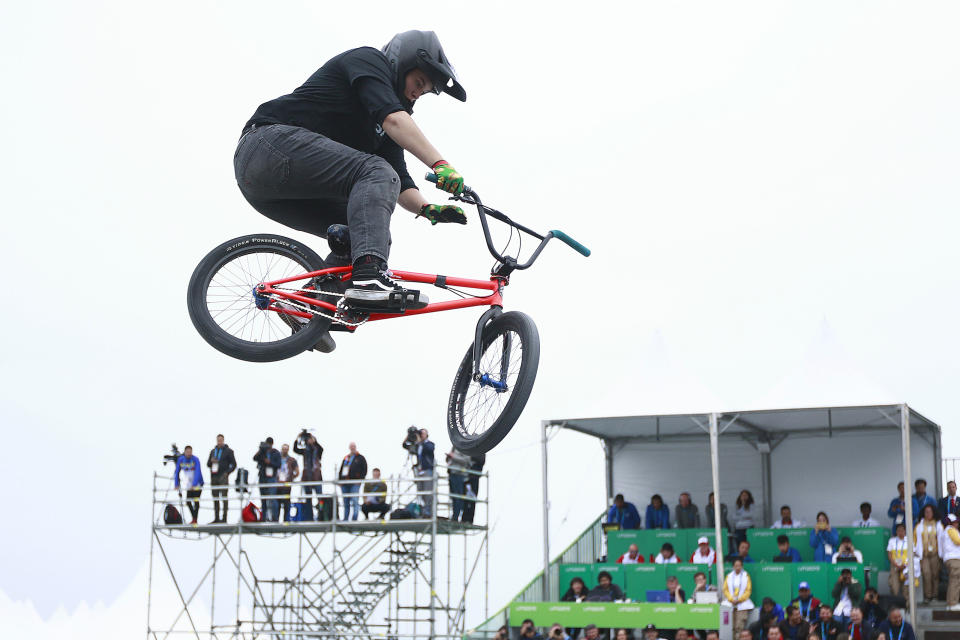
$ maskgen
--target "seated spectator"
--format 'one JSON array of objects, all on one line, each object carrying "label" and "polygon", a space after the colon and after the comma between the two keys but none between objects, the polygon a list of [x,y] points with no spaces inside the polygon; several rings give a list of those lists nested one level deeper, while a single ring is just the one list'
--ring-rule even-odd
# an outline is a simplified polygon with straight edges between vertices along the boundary
[{"label": "seated spectator", "polygon": [[639,529],[641,524],[641,519],[637,510],[634,504],[625,501],[623,494],[617,494],[614,499],[614,503],[609,509],[607,515],[607,524],[618,524],[621,529]]},{"label": "seated spectator", "polygon": [[783,505],[780,510],[781,519],[777,521],[770,527],[774,529],[789,528],[803,528],[807,525],[800,520],[796,520],[792,518],[792,513],[791,508],[787,505]]},{"label": "seated spectator", "polygon": [[586,600],[592,602],[604,602],[623,601],[625,597],[624,593],[620,587],[612,582],[612,578],[610,573],[606,571],[601,571],[598,575],[598,585],[588,593]]},{"label": "seated spectator", "polygon": [[784,640],[808,640],[810,632],[810,624],[797,607],[793,605],[789,605],[786,611],[786,619],[781,622],[778,626]]},{"label": "seated spectator", "polygon": [[657,564],[673,564],[679,562],[675,554],[674,548],[671,543],[663,543],[659,554],[652,560]]},{"label": "seated spectator", "polygon": [[[708,496],[708,503],[705,509],[707,528],[715,528],[715,513],[714,494],[712,491]],[[727,505],[720,503],[721,521],[721,529],[728,532],[732,530],[729,524]]]},{"label": "seated spectator", "polygon": [[643,557],[639,552],[638,546],[635,544],[631,544],[628,548],[627,552],[621,555],[616,561],[617,563],[624,564],[629,564],[644,563],[645,561]]},{"label": "seated spectator", "polygon": [[591,623],[585,626],[579,640],[599,640],[601,637],[600,631],[597,625]]},{"label": "seated spectator", "polygon": [[586,600],[588,595],[588,591],[583,580],[577,576],[571,579],[569,588],[561,600],[565,602],[582,602]]},{"label": "seated spectator", "polygon": [[520,631],[520,638],[527,640],[543,640],[543,636],[538,631],[534,625],[533,621],[529,619],[525,619],[522,623]]},{"label": "seated spectator", "polygon": [[660,635],[659,631],[655,625],[651,623],[645,626],[643,632],[644,636],[644,640],[664,640]]},{"label": "seated spectator", "polygon": [[723,583],[724,602],[733,606],[733,627],[734,635],[738,636],[745,627],[751,610],[755,607],[750,598],[752,590],[752,584],[749,574],[743,570],[743,561],[738,558],[733,561],[733,569],[726,577]]},{"label": "seated spectator", "polygon": [[789,537],[781,534],[777,538],[777,542],[780,553],[772,558],[774,562],[801,562],[802,560],[799,551],[791,547]]},{"label": "seated spectator", "polygon": [[905,584],[908,564],[911,560],[913,555],[910,551],[906,537],[906,526],[903,521],[896,525],[896,535],[888,541],[887,551],[890,567],[888,582],[891,595],[900,596]]},{"label": "seated spectator", "polygon": [[871,517],[872,511],[872,505],[868,502],[863,502],[860,506],[861,519],[853,521],[852,526],[859,528],[875,527],[880,526],[879,522]]},{"label": "seated spectator", "polygon": [[751,563],[755,561],[749,556],[750,543],[745,540],[739,542],[737,552],[729,554],[727,557],[728,562],[739,559],[746,563]]},{"label": "seated spectator", "polygon": [[767,633],[766,640],[783,640],[783,638],[780,631],[779,626],[774,625],[769,628]]},{"label": "seated spectator", "polygon": [[756,527],[759,516],[757,506],[750,491],[744,489],[740,493],[736,501],[736,507],[734,517],[734,536],[737,543],[746,540],[746,533],[747,529]]},{"label": "seated spectator", "polygon": [[874,630],[871,624],[865,621],[862,612],[859,607],[855,607],[851,610],[849,622],[845,625],[844,629],[849,636],[850,640],[872,640],[874,634]]},{"label": "seated spectator", "polygon": [[769,629],[779,626],[780,621],[784,619],[784,612],[781,606],[775,603],[774,599],[764,596],[759,613],[759,619],[747,627],[754,638],[767,638]]},{"label": "seated spectator", "polygon": [[853,578],[851,570],[847,568],[843,568],[840,576],[833,587],[832,594],[834,602],[833,615],[842,630],[850,620],[851,610],[858,607],[862,598],[863,585]]},{"label": "seated spectator", "polygon": [[894,606],[890,611],[886,620],[881,623],[877,629],[878,633],[885,634],[889,639],[904,640],[916,640],[916,636],[913,628],[911,624],[903,620],[903,610]]},{"label": "seated spectator", "polygon": [[692,503],[690,493],[684,492],[679,495],[679,502],[675,508],[675,517],[676,527],[681,529],[700,528],[700,516],[698,507]]},{"label": "seated spectator", "polygon": [[654,494],[651,499],[651,503],[647,507],[645,516],[647,529],[670,529],[669,510],[663,502],[662,497],[658,494]]},{"label": "seated spectator", "polygon": [[809,538],[809,546],[815,550],[815,561],[820,562],[825,562],[830,561],[839,541],[839,536],[836,530],[830,526],[829,519],[826,513],[821,511],[817,515],[817,521],[815,527],[811,530]]},{"label": "seated spectator", "polygon": [[705,640],[719,640],[719,631],[715,630],[707,630],[705,636]]},{"label": "seated spectator", "polygon": [[705,536],[701,536],[698,540],[698,547],[691,556],[690,562],[694,564],[714,564],[716,561],[716,551],[710,547],[708,538]]},{"label": "seated spectator", "polygon": [[913,516],[914,526],[918,522],[925,506],[929,504],[936,510],[937,505],[935,499],[926,493],[926,481],[922,478],[918,478],[915,482],[916,493],[912,497]]},{"label": "seated spectator", "polygon": [[384,515],[391,509],[387,503],[387,485],[381,479],[381,473],[379,468],[372,469],[372,477],[371,481],[365,483],[363,487],[364,497],[364,502],[360,508],[366,519],[369,519],[369,513],[377,513],[379,519],[383,519]]},{"label": "seated spectator", "polygon": [[616,630],[615,635],[615,640],[634,640],[632,633],[631,634],[629,630],[621,628]]},{"label": "seated spectator", "polygon": [[940,499],[938,503],[938,514],[944,517],[951,514],[960,516],[960,498],[957,494],[957,483],[952,480],[947,482],[947,495]]},{"label": "seated spectator", "polygon": [[682,627],[677,629],[674,633],[674,640],[691,640],[692,636],[690,631]]},{"label": "seated spectator", "polygon": [[694,576],[695,586],[692,597],[687,601],[689,605],[695,603],[696,597],[696,593],[701,592],[716,592],[717,588],[716,586],[707,582],[706,573],[697,571]]},{"label": "seated spectator", "polygon": [[571,640],[570,636],[562,626],[559,623],[555,623],[551,626],[545,640]]},{"label": "seated spectator", "polygon": [[752,631],[748,629],[742,629],[737,636],[737,640],[754,640],[754,636]]},{"label": "seated spectator", "polygon": [[886,611],[879,605],[879,595],[877,589],[873,587],[868,587],[865,592],[859,607],[863,615],[863,620],[873,628],[876,629],[879,625],[886,617]]},{"label": "seated spectator", "polygon": [[899,496],[891,500],[888,510],[888,515],[893,521],[891,527],[892,535],[896,535],[896,529],[897,525],[905,521],[905,507],[904,482],[899,482],[897,486]]},{"label": "seated spectator", "polygon": [[840,626],[833,616],[832,608],[827,603],[822,603],[819,609],[819,618],[812,625],[818,636],[823,640],[835,640],[840,630]]},{"label": "seated spectator", "polygon": [[863,563],[863,558],[862,553],[854,548],[852,541],[849,537],[845,536],[840,541],[839,549],[832,555],[832,563],[844,562]]},{"label": "seated spectator", "polygon": [[809,583],[805,581],[801,581],[798,586],[798,597],[791,601],[790,606],[795,606],[804,618],[812,623],[818,620],[821,601],[812,595]]},{"label": "seated spectator", "polygon": [[666,589],[670,594],[672,602],[683,604],[686,599],[684,590],[679,586],[679,582],[676,576],[668,576],[666,580]]}]

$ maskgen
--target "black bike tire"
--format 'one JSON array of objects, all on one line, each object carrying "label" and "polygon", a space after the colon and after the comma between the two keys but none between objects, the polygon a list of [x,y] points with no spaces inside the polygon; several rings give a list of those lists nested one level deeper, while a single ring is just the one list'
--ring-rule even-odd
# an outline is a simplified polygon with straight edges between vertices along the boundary
[{"label": "black bike tire", "polygon": [[207,343],[222,353],[237,359],[253,362],[266,362],[282,360],[298,354],[315,345],[323,331],[329,328],[330,320],[316,316],[300,330],[287,338],[269,343],[256,343],[243,340],[227,333],[213,319],[206,305],[206,291],[213,276],[224,263],[239,256],[257,252],[265,252],[283,255],[304,266],[304,273],[325,268],[324,260],[308,247],[293,239],[273,234],[252,234],[232,239],[223,243],[208,253],[196,267],[190,279],[187,297],[188,312],[195,328]]},{"label": "black bike tire", "polygon": [[447,414],[448,435],[454,448],[468,455],[475,455],[488,452],[503,440],[518,420],[529,398],[536,378],[539,362],[540,345],[538,331],[531,317],[521,312],[512,311],[499,316],[486,325],[482,332],[482,347],[484,352],[497,336],[506,330],[513,330],[520,338],[524,350],[519,373],[510,398],[497,418],[485,432],[476,436],[469,436],[461,432],[459,414],[462,410],[465,392],[469,388],[473,371],[473,344],[467,351],[456,374],[448,401]]}]

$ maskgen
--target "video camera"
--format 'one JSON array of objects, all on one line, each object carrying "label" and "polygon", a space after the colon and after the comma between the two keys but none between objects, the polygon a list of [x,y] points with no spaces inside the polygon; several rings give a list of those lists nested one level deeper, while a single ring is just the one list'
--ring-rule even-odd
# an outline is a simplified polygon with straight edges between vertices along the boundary
[{"label": "video camera", "polygon": [[181,453],[175,443],[171,443],[171,453],[163,456],[163,465],[165,466],[168,462],[172,462],[176,463],[177,459],[180,457]]},{"label": "video camera", "polygon": [[406,437],[402,444],[403,448],[412,454],[416,454],[416,448],[419,442],[419,429],[414,426],[408,427]]},{"label": "video camera", "polygon": [[307,439],[310,435],[310,431],[304,427],[301,431],[296,438],[296,442],[298,446],[298,449],[303,449],[307,443]]}]

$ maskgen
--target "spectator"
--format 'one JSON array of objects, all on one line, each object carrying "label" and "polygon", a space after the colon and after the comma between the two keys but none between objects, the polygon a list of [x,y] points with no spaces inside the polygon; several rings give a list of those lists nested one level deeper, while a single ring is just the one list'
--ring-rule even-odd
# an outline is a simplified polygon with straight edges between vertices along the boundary
[{"label": "spectator", "polygon": [[706,536],[702,536],[697,539],[698,547],[691,556],[690,562],[694,564],[714,564],[716,561],[716,551],[710,547],[708,538]]},{"label": "spectator", "polygon": [[706,574],[698,571],[694,576],[695,586],[693,593],[693,597],[688,600],[688,604],[693,604],[696,600],[696,594],[699,592],[716,592],[717,590],[716,586],[712,584],[708,584]]},{"label": "spectator", "polygon": [[691,632],[686,629],[681,627],[674,631],[674,640],[690,640],[692,636],[691,637]]},{"label": "spectator", "polygon": [[748,626],[748,628],[753,638],[767,638],[769,629],[778,627],[780,621],[784,619],[784,611],[772,598],[764,597],[760,608],[758,620]]},{"label": "spectator", "polygon": [[812,595],[808,581],[801,581],[798,586],[798,597],[791,601],[790,606],[795,606],[804,618],[812,623],[818,620],[821,601]]},{"label": "spectator", "polygon": [[912,555],[909,550],[906,538],[906,525],[901,521],[896,527],[896,535],[888,541],[887,553],[890,564],[890,569],[888,581],[891,595],[900,596],[907,578],[907,567]]},{"label": "spectator", "polygon": [[791,547],[789,537],[782,534],[777,537],[777,542],[780,553],[772,558],[774,562],[802,562],[802,559],[798,550]]},{"label": "spectator", "polygon": [[674,564],[679,562],[675,554],[674,548],[670,542],[663,544],[659,553],[654,559],[655,564]]},{"label": "spectator", "polygon": [[832,608],[827,603],[821,603],[819,610],[819,618],[812,626],[819,637],[823,640],[835,640],[840,630],[840,626],[833,616]]},{"label": "spectator", "polygon": [[742,629],[737,636],[737,640],[754,640],[753,632],[748,629]]},{"label": "spectator", "polygon": [[233,450],[226,445],[222,434],[217,434],[216,439],[216,445],[210,452],[207,465],[210,470],[211,482],[211,490],[214,502],[215,519],[210,524],[225,523],[227,517],[229,476],[237,467]]},{"label": "spectator", "polygon": [[891,528],[892,535],[896,536],[896,529],[897,525],[904,522],[905,517],[904,486],[904,482],[899,482],[897,486],[899,496],[891,500],[888,510],[888,516],[893,520]]},{"label": "spectator", "polygon": [[850,619],[851,611],[859,606],[863,591],[863,585],[853,578],[851,570],[844,567],[832,590],[832,595],[834,602],[833,615],[841,628],[845,628]]},{"label": "spectator", "polygon": [[684,492],[679,495],[679,502],[675,508],[675,519],[676,527],[681,529],[700,528],[700,516],[698,507],[692,503],[690,493]]},{"label": "spectator", "polygon": [[767,640],[783,640],[783,638],[780,631],[779,626],[774,625],[769,628],[767,636],[766,635]]},{"label": "spectator", "polygon": [[928,503],[922,509],[922,516],[915,529],[915,541],[920,550],[921,560],[921,569],[920,574],[922,578],[924,603],[929,604],[937,595],[941,565],[938,542],[943,532],[943,526],[936,518],[936,510],[932,504]]},{"label": "spectator", "polygon": [[427,429],[420,429],[418,433],[418,441],[416,449],[416,475],[422,479],[416,481],[417,489],[424,505],[423,516],[428,517],[432,516],[433,506],[433,480],[435,463],[434,452],[435,446],[433,442],[429,440],[429,435]]},{"label": "spectator", "polygon": [[715,630],[707,630],[705,636],[705,640],[719,640],[719,631]]},{"label": "spectator", "polygon": [[525,619],[522,623],[520,631],[520,638],[528,640],[543,640],[543,636],[539,633],[534,625],[533,621],[529,619]]},{"label": "spectator", "polygon": [[758,514],[754,500],[750,491],[744,489],[740,493],[736,501],[736,507],[734,517],[734,533],[735,539],[738,543],[746,539],[746,530],[750,528],[755,528]]},{"label": "spectator", "polygon": [[[714,493],[712,492],[708,494],[708,503],[705,509],[707,528],[715,529],[715,514]],[[721,529],[728,532],[731,530],[729,523],[727,505],[720,503],[721,523]]]},{"label": "spectator", "polygon": [[607,524],[618,524],[621,529],[639,529],[642,521],[634,503],[626,502],[622,494],[617,494],[614,499],[614,503],[609,509],[607,515]]},{"label": "spectator", "polygon": [[750,543],[745,540],[738,543],[737,553],[733,553],[728,556],[726,560],[732,561],[738,559],[745,563],[751,563],[755,561],[749,556]]},{"label": "spectator", "polygon": [[949,514],[946,519],[947,523],[941,541],[942,548],[941,553],[948,575],[948,584],[946,597],[947,608],[952,611],[960,610],[960,518],[955,514]]},{"label": "spectator", "polygon": [[618,585],[612,583],[611,573],[602,570],[598,575],[598,585],[587,594],[587,601],[596,602],[606,602],[621,601],[625,599],[624,593]]},{"label": "spectator", "polygon": [[669,510],[663,502],[662,497],[658,494],[654,494],[651,499],[651,503],[647,506],[645,519],[647,529],[666,529],[670,528],[669,515]]},{"label": "spectator", "polygon": [[485,463],[485,454],[481,453],[476,455],[471,456],[471,460],[470,471],[474,473],[467,474],[467,489],[466,493],[468,498],[465,502],[464,511],[462,521],[468,523],[473,523],[475,514],[476,505],[476,501],[479,495],[480,475]]},{"label": "spectator", "polygon": [[278,476],[278,482],[283,484],[283,486],[278,486],[276,492],[280,497],[279,502],[283,516],[284,522],[289,522],[290,518],[290,501],[291,487],[288,483],[294,482],[300,473],[297,461],[293,457],[289,455],[289,445],[284,443],[281,447],[281,464]]},{"label": "spectator", "polygon": [[451,513],[450,520],[454,522],[458,522],[464,509],[464,498],[459,496],[465,496],[467,478],[465,472],[469,467],[471,463],[470,457],[452,448],[446,455],[446,460],[448,467],[448,472],[449,490],[451,498]]},{"label": "spectator", "polygon": [[652,623],[646,625],[643,630],[644,640],[664,640],[660,635],[658,630],[656,626]]},{"label": "spectator", "polygon": [[950,514],[954,514],[960,516],[960,496],[957,495],[957,483],[952,480],[947,482],[947,495],[939,500],[938,507],[938,513],[944,517]]},{"label": "spectator", "polygon": [[863,600],[861,602],[859,607],[862,612],[864,622],[869,624],[874,630],[886,617],[886,611],[879,605],[879,595],[877,589],[873,587],[868,587],[865,591]]},{"label": "spectator", "polygon": [[745,628],[747,620],[754,605],[750,598],[752,590],[752,584],[749,574],[743,570],[743,561],[738,558],[733,561],[733,571],[727,575],[723,583],[724,602],[733,606],[733,631],[736,636]]},{"label": "spectator", "polygon": [[[365,478],[367,473],[367,463],[364,456],[358,453],[356,444],[350,441],[348,454],[342,460],[338,476],[342,480],[361,480]],[[357,520],[359,507],[358,503],[359,483],[340,484],[344,507],[343,520]]]},{"label": "spectator", "polygon": [[502,625],[498,630],[494,637],[494,640],[510,640],[509,635],[509,629],[506,625]]},{"label": "spectator", "polygon": [[679,582],[677,576],[668,576],[666,580],[666,590],[669,592],[672,602],[684,604],[686,599],[686,595],[683,589],[679,587]]},{"label": "spectator", "polygon": [[566,633],[565,629],[558,623],[554,623],[550,628],[547,636],[547,640],[571,640],[570,635]]},{"label": "spectator", "polygon": [[808,640],[810,632],[810,623],[796,606],[790,604],[786,611],[786,619],[778,625],[784,640]]},{"label": "spectator", "polygon": [[[201,467],[198,459],[192,455],[192,446],[188,445],[184,447],[183,454],[177,458],[175,472],[175,487],[178,491],[178,496],[183,497],[181,489],[187,490],[187,506],[191,514],[192,520],[190,524],[197,524],[199,509],[199,500],[204,482]],[[181,484],[181,474],[184,478]]]},{"label": "spectator", "polygon": [[581,636],[580,635],[581,640],[598,640],[600,637],[600,631],[596,625],[591,623],[587,625],[583,628],[583,632]]},{"label": "spectator", "polygon": [[561,601],[568,602],[582,602],[586,600],[588,595],[588,591],[583,580],[577,576],[571,579],[569,587],[566,593],[561,599]]},{"label": "spectator", "polygon": [[279,516],[277,500],[271,497],[276,494],[276,487],[278,472],[281,465],[280,453],[273,446],[273,437],[268,437],[265,441],[261,442],[257,453],[253,456],[253,460],[258,463],[258,483],[259,481],[263,516],[265,521],[277,521]]},{"label": "spectator", "polygon": [[915,482],[916,493],[912,497],[912,503],[914,524],[915,526],[920,519],[922,511],[928,503],[936,509],[936,500],[931,496],[926,493],[926,481],[922,478],[918,478]]},{"label": "spectator", "polygon": [[862,553],[854,548],[852,541],[849,537],[844,536],[841,540],[837,551],[832,555],[831,560],[833,564],[848,562],[863,563],[863,558]]},{"label": "spectator", "polygon": [[903,610],[894,606],[890,611],[886,620],[881,623],[877,631],[887,636],[887,638],[899,640],[917,640],[914,631],[911,625],[903,620]]},{"label": "spectator", "polygon": [[644,563],[644,558],[639,552],[638,546],[635,544],[630,544],[626,553],[623,554],[618,558],[616,562],[622,564],[631,564]]},{"label": "spectator", "polygon": [[851,610],[850,617],[850,621],[845,625],[844,630],[848,633],[850,640],[872,640],[874,635],[874,630],[871,624],[865,621],[863,614],[860,608],[855,607]]},{"label": "spectator", "polygon": [[803,528],[806,526],[804,522],[792,518],[792,513],[791,508],[787,505],[783,505],[780,510],[780,520],[777,521],[770,527],[774,529],[789,528]]},{"label": "spectator", "polygon": [[876,527],[880,526],[879,522],[871,517],[872,511],[872,505],[868,502],[863,502],[860,506],[861,519],[853,521],[852,526],[859,528]]},{"label": "spectator", "polygon": [[[314,435],[309,433],[304,429],[294,441],[293,451],[303,457],[301,482],[309,483],[322,481],[322,461],[323,448],[317,441]],[[301,487],[307,504],[311,509],[312,499],[308,496],[312,493],[317,496],[317,520],[322,519],[320,494],[322,494],[322,485],[316,484]]]},{"label": "spectator", "polygon": [[837,531],[830,526],[829,519],[826,513],[821,511],[817,515],[817,521],[815,527],[811,530],[809,538],[809,546],[815,550],[815,561],[820,562],[830,561],[835,548],[838,544],[839,538]]},{"label": "spectator", "polygon": [[371,512],[377,513],[379,519],[383,519],[385,514],[389,512],[390,508],[387,502],[387,485],[381,479],[381,472],[379,468],[372,469],[372,479],[364,484],[363,491],[365,500],[361,507],[361,510],[367,520]]}]

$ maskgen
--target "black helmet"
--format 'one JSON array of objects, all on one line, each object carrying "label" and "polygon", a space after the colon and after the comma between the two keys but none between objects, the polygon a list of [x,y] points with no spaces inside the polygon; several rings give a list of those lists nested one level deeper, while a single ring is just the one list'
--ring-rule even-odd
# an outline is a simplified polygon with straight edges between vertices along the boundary
[{"label": "black helmet", "polygon": [[406,73],[418,67],[431,79],[434,93],[438,94],[442,91],[461,101],[466,101],[466,92],[458,80],[453,66],[446,55],[435,32],[431,31],[410,30],[396,35],[381,49],[392,65],[395,75],[395,87],[406,102],[403,92]]}]

